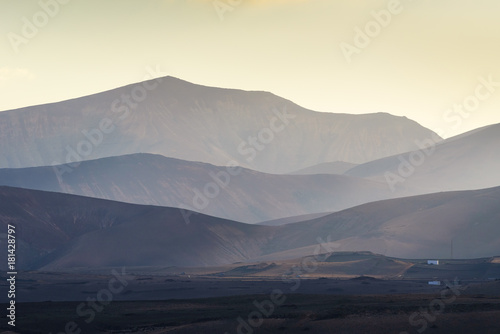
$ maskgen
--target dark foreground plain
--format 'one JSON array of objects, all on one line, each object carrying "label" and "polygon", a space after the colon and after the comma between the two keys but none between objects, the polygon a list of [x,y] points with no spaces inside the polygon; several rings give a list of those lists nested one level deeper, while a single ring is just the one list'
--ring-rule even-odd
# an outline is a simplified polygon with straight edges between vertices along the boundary
[{"label": "dark foreground plain", "polygon": [[[58,272],[23,271],[18,273],[16,282],[16,333],[28,334],[141,333],[218,333],[222,334],[245,333],[395,333],[399,334],[422,333],[500,333],[500,261],[499,257],[462,260],[441,260],[438,266],[429,264],[424,260],[409,260],[390,258],[368,252],[339,252],[328,255],[321,261],[313,262],[310,257],[284,261],[234,264],[216,267],[183,268],[177,267],[150,267],[84,268]],[[0,324],[0,334],[11,329],[6,320]],[[0,277],[0,289],[8,291],[6,277]],[[7,309],[6,296],[0,296],[3,310]],[[430,285],[428,281],[440,281],[439,285]]]},{"label": "dark foreground plain", "polygon": [[[42,333],[63,334],[146,333],[228,333],[397,333],[500,333],[500,261],[499,257],[461,260],[441,260],[438,265],[429,265],[426,260],[412,260],[391,258],[368,252],[337,252],[314,258],[310,257],[274,262],[240,263],[215,267],[154,267],[78,268],[57,272],[23,271],[18,273],[16,281],[16,333],[29,334]],[[8,291],[6,277],[0,277],[0,289]],[[5,320],[0,326],[0,332],[10,329]],[[1,307],[7,308],[5,296],[0,296]],[[439,285],[430,285],[428,281],[439,281]]]},{"label": "dark foreground plain", "polygon": [[[93,333],[222,333],[371,333],[375,334],[400,333],[499,333],[500,299],[496,297],[488,297],[482,294],[472,295],[462,294],[439,311],[432,311],[430,305],[438,305],[437,300],[442,300],[439,294],[371,295],[355,296],[289,294],[280,296],[280,305],[269,306],[269,295],[250,295],[203,299],[156,301],[116,301],[109,304],[88,323],[74,314],[79,302],[58,302],[24,303],[18,305],[17,333],[29,334],[48,333]],[[6,325],[2,324],[1,330],[7,330]],[[260,312],[256,304],[264,307]],[[263,309],[267,316],[263,315]]]},{"label": "dark foreground plain", "polygon": [[[98,274],[50,273],[30,272],[19,275],[15,333],[27,334],[50,333],[56,334],[107,333],[222,333],[375,333],[500,333],[500,280],[466,281],[444,280],[440,286],[431,286],[425,279],[379,279],[367,276],[348,278],[301,278],[293,276],[283,279],[247,276],[233,277],[218,277],[211,275],[165,275],[137,274],[120,276],[125,283],[122,290],[119,284],[114,284],[115,293],[109,293],[111,276]],[[4,320],[0,326],[0,333],[11,329]],[[26,303],[22,298],[36,301]],[[5,303],[0,306],[5,309]]]}]

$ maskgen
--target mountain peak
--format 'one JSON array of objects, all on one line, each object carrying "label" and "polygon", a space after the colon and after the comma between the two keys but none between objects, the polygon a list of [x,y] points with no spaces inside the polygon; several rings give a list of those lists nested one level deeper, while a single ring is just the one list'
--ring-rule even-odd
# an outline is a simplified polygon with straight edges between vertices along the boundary
[{"label": "mountain peak", "polygon": [[159,154],[184,160],[205,162],[217,165],[225,165],[230,162],[259,171],[271,173],[286,173],[328,161],[345,161],[351,163],[362,163],[375,159],[416,149],[415,141],[430,137],[433,132],[412,121],[387,114],[354,115],[314,112],[268,92],[209,87],[192,83],[172,76],[166,76],[92,95],[66,101],[20,109],[0,114],[0,167],[27,167],[59,164],[141,152]]}]

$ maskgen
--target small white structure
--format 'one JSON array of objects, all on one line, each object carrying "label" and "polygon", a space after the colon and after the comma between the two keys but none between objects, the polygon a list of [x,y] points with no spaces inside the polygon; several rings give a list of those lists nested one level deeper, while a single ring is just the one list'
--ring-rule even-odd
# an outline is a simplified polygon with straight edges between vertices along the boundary
[{"label": "small white structure", "polygon": [[430,281],[429,280],[428,285],[434,285],[438,286],[442,284],[441,283],[440,281]]},{"label": "small white structure", "polygon": [[427,264],[430,265],[439,265],[439,260],[427,260]]}]

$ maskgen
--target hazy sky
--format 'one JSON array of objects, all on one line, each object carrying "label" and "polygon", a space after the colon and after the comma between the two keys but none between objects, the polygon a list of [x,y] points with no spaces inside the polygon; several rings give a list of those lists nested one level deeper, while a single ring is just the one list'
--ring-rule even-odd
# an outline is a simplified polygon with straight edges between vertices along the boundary
[{"label": "hazy sky", "polygon": [[[164,75],[172,75],[191,82],[212,86],[270,91],[312,110],[343,113],[387,112],[408,117],[448,137],[484,125],[500,122],[500,1],[496,0],[264,0],[64,0],[0,0],[0,110],[57,101],[99,92],[142,80],[148,74],[147,68],[161,68]],[[373,12],[379,13],[379,24],[375,18]],[[480,77],[494,84],[485,85]],[[42,4],[46,4],[48,15],[43,11]]]}]

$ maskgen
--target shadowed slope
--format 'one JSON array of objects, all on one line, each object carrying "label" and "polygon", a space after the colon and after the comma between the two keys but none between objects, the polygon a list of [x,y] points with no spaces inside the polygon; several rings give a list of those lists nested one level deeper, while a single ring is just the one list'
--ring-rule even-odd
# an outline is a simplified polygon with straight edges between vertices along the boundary
[{"label": "shadowed slope", "polygon": [[[326,241],[329,235],[332,242],[330,248],[337,251],[371,251],[389,256],[405,258],[449,258],[451,254],[451,243],[453,239],[453,257],[460,258],[489,257],[500,253],[500,192],[500,187],[482,190],[440,193],[381,201],[362,205],[310,221],[284,225],[277,239],[273,241],[275,245],[293,244],[297,248],[314,244],[319,236]],[[302,251],[311,253],[311,249],[307,247]]]},{"label": "shadowed slope", "polygon": [[[370,203],[313,220],[279,226],[250,225],[171,208],[135,205],[68,195],[5,187],[0,187],[0,221],[5,232],[7,223],[15,225],[19,268],[63,269],[77,267],[140,266],[205,266],[226,264],[242,261],[271,261],[296,258],[313,254],[346,251],[368,251],[398,258],[450,258],[450,241],[453,240],[453,255],[457,258],[491,257],[500,253],[500,188],[460,192],[442,193]],[[4,247],[0,256],[7,255]]]},{"label": "shadowed slope", "polygon": [[[260,254],[260,244],[269,239],[273,228],[249,225],[198,214],[190,216],[190,212],[171,208],[135,205],[70,195],[5,187],[0,187],[0,221],[5,232],[7,223],[16,226],[16,232],[18,268],[37,268],[44,265],[48,268],[88,267],[122,265],[134,266],[149,265],[212,265],[244,260]],[[6,246],[0,252],[6,256]]]}]

